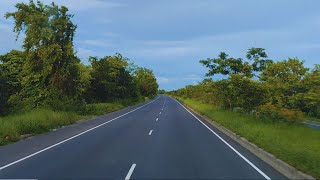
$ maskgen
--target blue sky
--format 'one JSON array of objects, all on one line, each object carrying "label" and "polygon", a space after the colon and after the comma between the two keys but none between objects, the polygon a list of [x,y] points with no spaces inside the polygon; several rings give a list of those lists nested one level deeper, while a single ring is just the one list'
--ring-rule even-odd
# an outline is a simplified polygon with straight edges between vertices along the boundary
[{"label": "blue sky", "polygon": [[[216,57],[222,50],[234,57],[244,57],[248,48],[255,47],[264,47],[271,59],[278,60],[294,57],[304,60],[306,65],[310,67],[320,63],[318,52],[320,52],[320,0],[207,0],[164,0],[158,1],[138,0],[59,0],[55,3],[67,6],[71,13],[75,14],[73,21],[78,27],[74,43],[78,54],[84,64],[88,64],[88,57],[110,55],[119,52],[131,59],[138,65],[150,68],[154,71],[161,89],[170,90],[180,88],[189,84],[194,84],[202,80],[207,70],[201,66],[198,61],[209,57]],[[12,49],[21,47],[21,38],[15,43],[15,35],[12,31],[13,25],[13,20],[6,20],[3,16],[5,12],[14,11],[14,4],[22,0],[0,0],[0,54],[6,53]],[[44,0],[48,3],[53,1]]]}]

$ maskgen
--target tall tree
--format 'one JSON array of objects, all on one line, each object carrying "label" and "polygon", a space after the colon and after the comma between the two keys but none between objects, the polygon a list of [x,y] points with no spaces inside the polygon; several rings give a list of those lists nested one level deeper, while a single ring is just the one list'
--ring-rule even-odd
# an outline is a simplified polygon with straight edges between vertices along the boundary
[{"label": "tall tree", "polygon": [[52,94],[56,94],[58,97],[73,96],[76,94],[76,89],[79,78],[79,72],[78,68],[79,60],[76,58],[73,47],[73,39],[76,27],[71,21],[72,15],[68,14],[68,9],[63,6],[59,7],[53,3],[50,5],[45,5],[39,1],[35,2],[30,0],[29,4],[21,3],[16,4],[17,12],[6,13],[6,18],[12,17],[15,21],[14,33],[15,31],[17,34],[17,38],[20,33],[25,33],[25,38],[23,44],[26,55],[26,62],[24,68],[24,77],[22,83],[22,95],[24,98],[31,99],[31,102],[36,106],[42,103],[45,99],[49,98]]}]

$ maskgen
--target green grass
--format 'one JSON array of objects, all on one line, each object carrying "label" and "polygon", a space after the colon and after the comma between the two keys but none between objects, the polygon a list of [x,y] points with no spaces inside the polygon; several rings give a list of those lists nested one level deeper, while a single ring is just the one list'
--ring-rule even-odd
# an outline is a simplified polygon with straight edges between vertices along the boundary
[{"label": "green grass", "polygon": [[26,134],[37,134],[42,133],[61,126],[71,124],[80,119],[84,117],[76,114],[77,113],[68,112],[54,111],[46,109],[36,109],[29,112],[21,114],[13,115],[8,116],[0,118],[0,145],[2,145],[19,140],[21,135]]},{"label": "green grass", "polygon": [[118,100],[111,103],[103,103],[87,104],[84,111],[79,113],[71,112],[58,111],[54,111],[49,109],[36,109],[26,112],[20,114],[16,114],[3,117],[0,117],[0,145],[3,145],[17,141],[21,139],[21,135],[30,134],[38,134],[50,131],[52,129],[58,128],[62,126],[71,124],[81,119],[85,119],[93,116],[100,115],[108,113],[122,109],[128,106],[142,102],[148,99],[144,98],[139,98],[133,99]]},{"label": "green grass", "polygon": [[84,114],[89,115],[102,115],[106,113],[110,113],[111,112],[116,111],[125,107],[126,107],[125,105],[118,103],[97,103],[93,104],[90,104],[86,105],[86,112],[84,112]]},{"label": "green grass", "polygon": [[273,122],[270,120],[265,119],[263,120],[259,119],[254,116],[241,113],[227,111],[218,109],[208,104],[205,104],[195,100],[178,98],[178,99],[200,113],[229,129],[265,150],[273,154],[278,158],[284,161],[302,171],[315,177],[320,179],[320,131],[309,128],[303,125],[295,124],[290,124],[283,122]]},{"label": "green grass", "polygon": [[320,122],[320,119],[315,117],[306,117],[306,120],[309,121]]}]

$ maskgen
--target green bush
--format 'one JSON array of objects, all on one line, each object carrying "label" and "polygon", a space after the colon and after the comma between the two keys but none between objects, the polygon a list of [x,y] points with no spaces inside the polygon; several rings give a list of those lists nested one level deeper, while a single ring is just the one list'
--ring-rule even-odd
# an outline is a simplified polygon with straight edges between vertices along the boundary
[{"label": "green bush", "polygon": [[304,119],[304,113],[298,110],[294,110],[281,107],[277,107],[277,106],[270,103],[266,103],[266,104],[259,106],[257,112],[257,116],[260,117],[266,118],[270,118],[273,120],[283,120],[289,122],[302,122]]}]

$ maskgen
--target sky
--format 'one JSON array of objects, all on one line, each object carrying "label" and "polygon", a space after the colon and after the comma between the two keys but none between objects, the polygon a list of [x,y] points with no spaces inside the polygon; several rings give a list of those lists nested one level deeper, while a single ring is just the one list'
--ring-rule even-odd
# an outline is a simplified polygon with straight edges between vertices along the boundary
[{"label": "sky", "polygon": [[[74,45],[78,55],[84,64],[89,64],[88,57],[93,56],[101,57],[120,53],[132,60],[135,64],[152,69],[155,74],[161,89],[172,90],[197,83],[203,80],[207,71],[198,61],[202,59],[218,57],[219,52],[225,52],[232,57],[245,57],[246,50],[252,47],[265,48],[270,59],[279,60],[295,57],[305,61],[305,65],[310,68],[320,63],[318,52],[320,52],[320,0],[314,0],[175,0],[164,0],[158,1],[140,0],[55,0],[55,4],[67,6],[74,17],[72,21],[78,26],[74,41]],[[15,49],[21,49],[23,35],[16,42],[16,34],[12,33],[13,25],[13,19],[4,19],[4,14],[15,10],[14,5],[19,2],[28,2],[28,0],[0,0],[0,55]],[[44,0],[45,4],[53,1]]]}]

